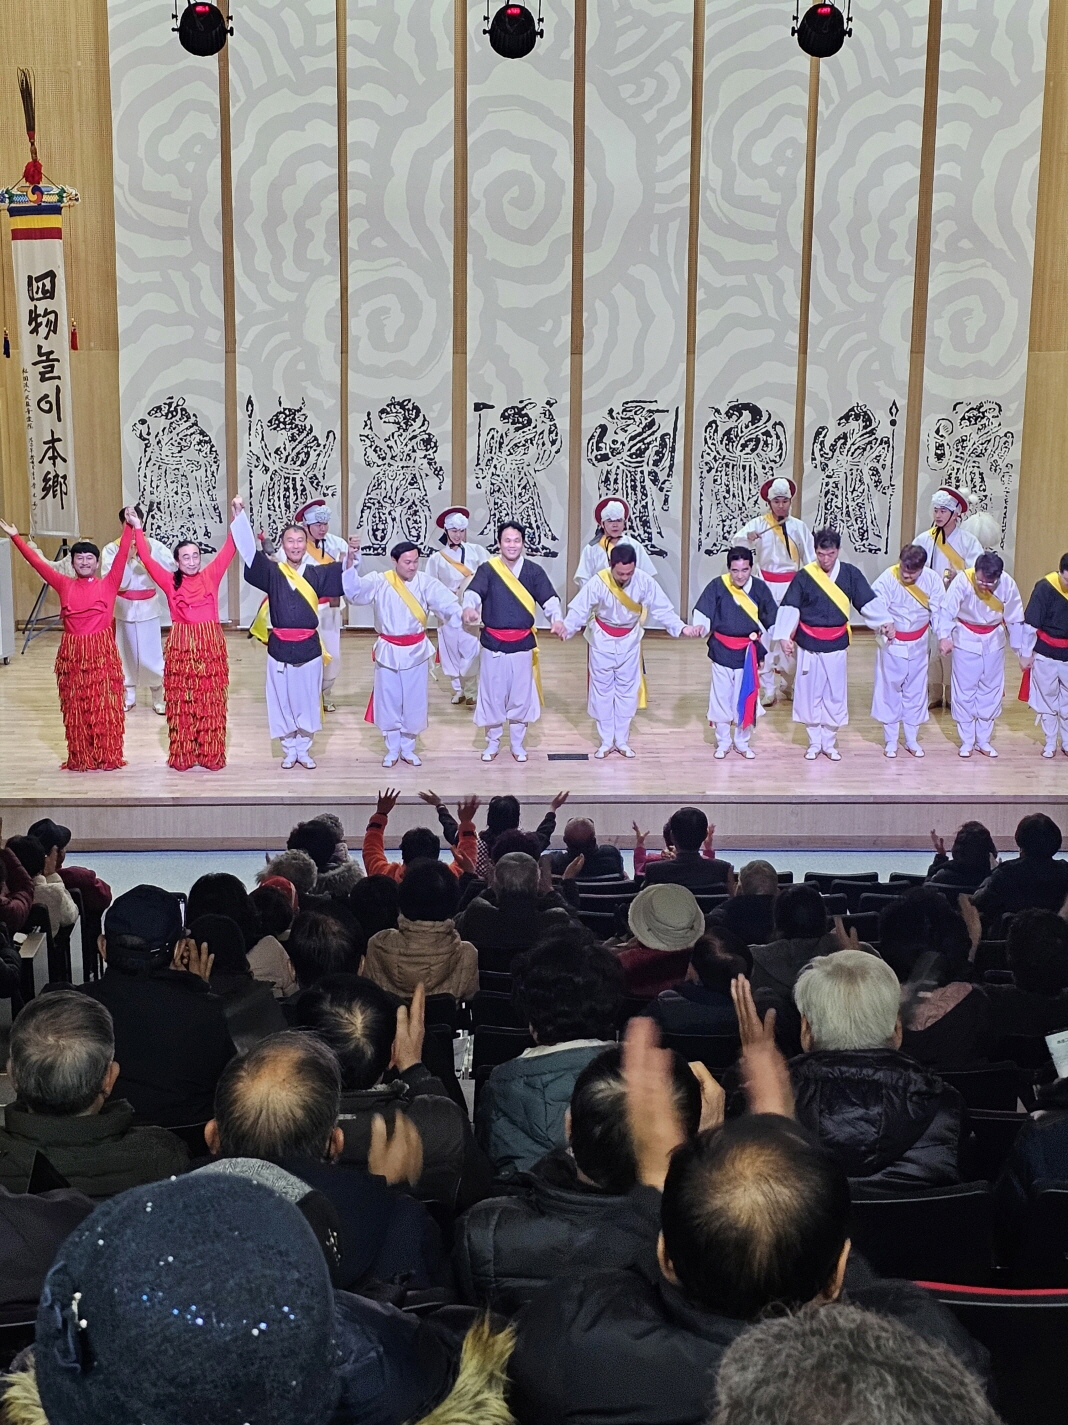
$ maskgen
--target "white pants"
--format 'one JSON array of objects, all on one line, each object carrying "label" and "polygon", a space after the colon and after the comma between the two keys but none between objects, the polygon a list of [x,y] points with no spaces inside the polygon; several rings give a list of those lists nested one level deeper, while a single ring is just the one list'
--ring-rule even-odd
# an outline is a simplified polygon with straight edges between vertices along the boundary
[{"label": "white pants", "polygon": [[1055,748],[1059,734],[1062,748],[1068,749],[1068,662],[1050,658],[1036,652],[1031,672],[1029,704],[1036,714],[1036,721],[1043,729],[1047,746]]},{"label": "white pants", "polygon": [[942,701],[945,706],[951,706],[952,663],[953,653],[943,654],[939,652],[937,641],[934,641],[928,664],[928,699],[931,704]]},{"label": "white pants", "polygon": [[271,737],[279,739],[286,754],[305,752],[310,748],[314,733],[321,729],[321,704],[323,660],[317,657],[301,665],[286,664],[268,656],[266,690],[269,732]]},{"label": "white pants", "polygon": [[330,691],[340,671],[341,632],[343,625],[343,607],[334,608],[328,604],[321,603],[318,608],[320,640],[325,651],[329,656],[329,662],[324,660],[322,686],[324,694]]},{"label": "white pants", "polygon": [[129,691],[143,685],[157,690],[163,682],[163,653],[161,624],[158,617],[137,622],[116,620],[116,639],[123,670],[124,684]]},{"label": "white pants", "polygon": [[975,651],[954,647],[952,658],[951,708],[963,748],[989,745],[995,722],[1001,711],[1004,694],[1004,652],[995,636],[988,636],[980,649]]},{"label": "white pants", "polygon": [[928,679],[929,657],[925,638],[895,646],[896,651],[879,645],[876,655],[872,708],[872,718],[883,724],[887,742],[896,745],[900,723],[904,723],[906,743],[914,744],[919,725],[929,720],[928,705]]},{"label": "white pants", "polygon": [[414,755],[416,736],[425,729],[428,723],[428,664],[423,662],[412,668],[403,670],[394,670],[375,665],[374,680],[374,722],[383,734],[388,755]]},{"label": "white pants", "polygon": [[602,747],[625,747],[629,745],[630,726],[638,708],[641,679],[641,638],[633,633],[620,638],[604,635],[588,645],[588,714],[595,721]]},{"label": "white pants", "polygon": [[792,715],[792,721],[806,725],[811,746],[828,750],[835,745],[836,730],[848,723],[847,649],[817,653],[798,647],[797,652],[797,668]]},{"label": "white pants", "polygon": [[474,719],[475,725],[486,729],[487,747],[494,748],[499,744],[505,720],[510,724],[510,744],[513,751],[522,749],[527,724],[540,719],[541,708],[534,676],[531,650],[508,653],[489,650],[483,647],[480,656],[480,676]]},{"label": "white pants", "polygon": [[442,670],[449,679],[454,690],[462,691],[473,697],[478,673],[478,663],[480,651],[479,636],[446,624],[438,628],[438,653]]},{"label": "white pants", "polygon": [[[732,724],[734,728],[733,740],[736,746],[743,749],[748,747],[753,728],[743,728],[737,724],[737,709],[744,668],[736,670],[713,662],[711,666],[711,680],[708,710],[708,720],[715,730],[718,747],[725,748],[730,747]],[[757,716],[764,715],[764,710],[758,703]]]},{"label": "white pants", "polygon": [[[760,686],[762,696],[773,697],[776,691],[777,675],[781,676],[786,690],[791,690],[794,684],[796,673],[796,655],[788,659],[777,645],[769,650],[761,667],[759,676]],[[777,606],[781,603],[791,584],[766,581]]]}]

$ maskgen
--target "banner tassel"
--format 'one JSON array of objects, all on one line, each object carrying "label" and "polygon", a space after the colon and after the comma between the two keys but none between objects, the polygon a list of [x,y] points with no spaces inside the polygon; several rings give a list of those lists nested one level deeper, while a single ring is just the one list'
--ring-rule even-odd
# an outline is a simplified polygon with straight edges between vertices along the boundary
[{"label": "banner tassel", "polygon": [[70,350],[75,351],[79,350],[79,346],[78,333],[76,321],[72,320],[71,324],[70,343]]},{"label": "banner tassel", "polygon": [[11,352],[10,341],[8,331],[5,326],[3,337],[3,356],[8,359],[10,359]]}]

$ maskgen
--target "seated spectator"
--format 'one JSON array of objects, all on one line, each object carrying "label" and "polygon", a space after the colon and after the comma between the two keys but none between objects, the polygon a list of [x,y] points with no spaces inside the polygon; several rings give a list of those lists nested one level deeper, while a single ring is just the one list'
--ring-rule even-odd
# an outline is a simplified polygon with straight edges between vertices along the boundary
[{"label": "seated spectator", "polygon": [[318,817],[294,826],[287,841],[287,850],[305,850],[316,864],[317,876],[312,892],[315,896],[345,899],[364,873],[359,864],[348,856],[346,846],[344,859],[336,859],[339,841],[337,832],[341,825],[333,818]]},{"label": "seated spectator", "polygon": [[[478,835],[475,875],[485,879],[491,858],[490,853],[497,839],[508,831],[519,831],[521,812],[519,800],[510,794],[491,797],[487,807],[487,825]],[[549,810],[532,835],[537,839],[538,849],[532,853],[536,860],[547,850],[556,827],[556,811],[567,800],[569,793],[563,790],[554,797]],[[445,840],[456,847],[459,831],[458,825],[439,796],[431,791],[419,793],[421,799],[436,808]]]},{"label": "seated spectator", "polygon": [[983,883],[998,864],[998,854],[992,837],[986,826],[976,820],[962,823],[955,836],[948,856],[943,841],[935,832],[930,833],[936,854],[927,873],[928,880],[936,884],[962,888],[972,892]]},{"label": "seated spectator", "polygon": [[354,933],[351,927],[333,914],[312,910],[301,912],[293,922],[286,948],[300,988],[304,989],[325,975],[358,973],[366,947],[366,937],[361,933]]},{"label": "seated spectator", "polygon": [[1014,985],[992,985],[983,987],[990,1006],[993,1033],[999,1037],[1005,1035],[1037,1038],[1068,1028],[1068,925],[1062,917],[1047,910],[1029,910],[1018,913],[1009,923],[1006,948],[1008,963],[1014,979]]},{"label": "seated spectator", "polygon": [[848,1176],[866,1188],[930,1188],[960,1181],[959,1162],[964,1131],[962,1102],[957,1091],[901,1053],[900,987],[892,968],[879,958],[864,952],[848,950],[811,960],[798,978],[793,991],[801,1019],[802,1055],[790,1062],[798,1120],[832,1151]]},{"label": "seated spectator", "polygon": [[999,929],[1002,914],[1032,909],[1060,910],[1068,896],[1068,861],[1056,859],[1062,845],[1061,829],[1043,812],[1023,817],[1016,827],[1015,840],[1020,853],[1018,858],[997,865],[971,898],[991,933]]},{"label": "seated spectator", "polygon": [[273,857],[268,857],[266,864],[256,875],[257,884],[263,884],[274,878],[283,878],[294,886],[298,897],[298,907],[302,907],[304,898],[314,896],[318,873],[314,860],[303,850],[287,850]]},{"label": "seated spectator", "polygon": [[21,989],[23,961],[5,926],[0,922],[0,999],[10,999],[12,1017],[18,1014],[23,1004]]},{"label": "seated spectator", "polygon": [[295,973],[285,947],[295,916],[296,891],[291,897],[274,885],[263,884],[250,894],[249,901],[257,919],[254,942],[248,952],[248,962],[255,979],[269,986],[275,998],[286,998],[298,989]]},{"label": "seated spectator", "polygon": [[[385,854],[384,835],[389,815],[398,801],[399,791],[379,793],[376,810],[370,818],[365,832],[362,851],[364,866],[367,876],[384,875],[398,881],[404,878],[409,864],[418,860],[439,859],[441,846],[439,837],[426,827],[412,828],[403,834],[400,844],[400,863],[390,861]],[[455,877],[474,870],[477,851],[477,841],[472,818],[479,805],[478,797],[470,797],[461,802],[457,809],[459,820],[458,839],[449,868]]]},{"label": "seated spectator", "polygon": [[453,919],[460,899],[456,877],[448,866],[436,859],[411,862],[398,890],[399,915],[397,928],[380,931],[368,940],[362,973],[370,980],[402,998],[409,998],[421,983],[427,994],[449,994],[458,999],[467,999],[478,991],[478,955],[474,944],[460,937]]},{"label": "seated spectator", "polygon": [[73,1189],[97,1200],[185,1170],[189,1157],[184,1142],[162,1128],[134,1126],[131,1104],[111,1097],[119,1074],[112,1021],[107,1008],[74,989],[60,989],[35,998],[22,1011],[12,1026],[7,1070],[16,1099],[4,1109],[4,1127],[0,1132],[0,1186],[15,1191],[26,1192],[36,1155],[40,1152]]},{"label": "seated spectator", "polygon": [[399,915],[398,882],[392,877],[381,875],[368,875],[355,886],[349,896],[349,906],[368,937],[382,930],[397,927]]},{"label": "seated spectator", "polygon": [[246,945],[253,944],[258,935],[258,921],[247,890],[239,878],[229,873],[220,872],[203,875],[192,884],[186,901],[185,918],[187,926],[204,916],[223,916],[236,923],[240,930]]},{"label": "seated spectator", "polygon": [[675,851],[671,859],[662,859],[645,867],[644,878],[647,885],[666,882],[684,885],[694,891],[725,890],[731,873],[731,864],[715,859],[709,860],[701,855],[702,845],[709,833],[707,817],[697,807],[683,807],[674,813],[668,822]]},{"label": "seated spectator", "polygon": [[339,1283],[346,1289],[368,1288],[371,1283],[396,1283],[419,1289],[438,1284],[443,1272],[440,1237],[425,1208],[387,1185],[417,1181],[421,1171],[421,1146],[417,1132],[401,1113],[395,1116],[392,1136],[387,1143],[385,1122],[378,1119],[371,1138],[367,1172],[337,1165],[344,1148],[344,1133],[338,1125],[342,1082],[336,1056],[313,1034],[287,1032],[263,1041],[228,1066],[217,1087],[215,1115],[205,1128],[205,1139],[214,1157],[255,1158],[273,1162],[323,1194],[335,1206],[341,1226]]},{"label": "seated spectator", "polygon": [[623,999],[622,973],[615,955],[592,941],[589,933],[580,929],[558,932],[512,962],[514,1004],[527,1023],[536,1045],[515,1059],[494,1068],[482,1090],[476,1110],[476,1137],[499,1175],[506,1177],[529,1169],[548,1152],[565,1145],[564,1121],[578,1075],[614,1038]]},{"label": "seated spectator", "polygon": [[70,1188],[54,1188],[42,1192],[12,1191],[0,1186],[0,1325],[16,1324],[34,1320],[46,1277],[55,1259],[57,1250],[69,1235],[93,1210],[93,1199]]},{"label": "seated spectator", "polygon": [[[629,1195],[637,1181],[637,1166],[630,1138],[620,1049],[614,1045],[589,1062],[577,1078],[564,1125],[569,1147],[555,1149],[513,1180],[508,1197],[491,1198],[474,1205],[458,1224],[454,1258],[459,1292],[463,1301],[512,1317],[547,1283],[561,1276],[571,1277],[614,1266],[631,1266],[650,1246],[645,1220],[633,1212]],[[671,1056],[674,1102],[688,1138],[697,1133],[701,1115],[701,1090],[693,1072],[678,1055]]]},{"label": "seated spectator", "polygon": [[0,923],[10,936],[23,930],[34,903],[34,884],[19,860],[0,837]]},{"label": "seated spectator", "polygon": [[31,824],[26,834],[40,841],[47,853],[54,846],[58,851],[56,870],[68,891],[77,890],[81,896],[86,916],[93,919],[102,916],[112,900],[111,888],[89,868],[81,865],[66,865],[66,858],[72,835],[70,829],[46,818]]},{"label": "seated spectator", "polygon": [[189,925],[189,936],[204,953],[205,946],[210,959],[209,984],[211,990],[222,1002],[232,1040],[239,1052],[243,1052],[263,1038],[286,1028],[285,1019],[269,987],[257,981],[250,968],[241,929],[235,921],[221,915],[203,915]]},{"label": "seated spectator", "polygon": [[[641,831],[636,821],[631,823],[636,838],[633,854],[634,875],[639,878],[644,872],[646,866],[663,860],[674,858],[675,852],[670,820],[662,826],[662,837],[664,845],[663,851],[647,851],[644,840],[650,833]],[[708,860],[715,860],[714,843],[714,827],[711,823],[701,847],[701,855]]]},{"label": "seated spectator", "polygon": [[475,897],[457,917],[457,932],[476,946],[480,969],[508,973],[515,955],[530,948],[548,935],[567,928],[571,923],[571,914],[559,904],[545,904],[539,893],[539,864],[525,852],[508,852],[489,864],[489,883],[484,893]]},{"label": "seated spectator", "polygon": [[56,870],[58,849],[54,847],[46,853],[41,843],[29,836],[17,836],[8,839],[7,849],[17,857],[32,882],[34,890],[33,903],[46,909],[52,936],[57,936],[62,929],[72,927],[78,919],[78,910]]},{"label": "seated spectator", "polygon": [[551,866],[553,874],[562,875],[567,866],[579,856],[583,858],[581,874],[584,879],[595,879],[603,877],[625,878],[622,855],[616,846],[598,844],[595,823],[587,818],[571,818],[564,827],[563,837],[566,850],[552,854]]},{"label": "seated spectator", "polygon": [[342,865],[351,858],[346,839],[346,835],[343,824],[338,816],[329,812],[323,812],[310,819],[316,823],[322,823],[328,828],[334,839],[334,852],[328,864],[334,868]]},{"label": "seated spectator", "polygon": [[382,1114],[389,1123],[396,1112],[401,1111],[417,1128],[423,1147],[422,1173],[412,1189],[415,1196],[454,1207],[476,1178],[479,1188],[488,1188],[488,1167],[477,1149],[465,1114],[422,1061],[425,994],[418,986],[409,1009],[373,982],[358,976],[327,976],[302,994],[295,1008],[295,1025],[316,1034],[337,1056],[343,1081],[339,1123],[346,1139],[340,1161],[366,1168],[373,1115]]},{"label": "seated spectator", "polygon": [[167,1126],[203,1123],[211,1117],[215,1086],[222,1071],[235,1052],[221,1002],[209,990],[207,965],[201,959],[198,947],[181,939],[182,919],[178,898],[155,886],[139,886],[117,898],[107,912],[98,948],[107,965],[102,978],[83,986],[81,991],[105,1005],[113,1019],[117,1060],[122,1065],[113,1091],[131,1104],[139,1121]]},{"label": "seated spectator", "polygon": [[709,1425],[828,1425],[832,1422],[863,1422],[872,1425],[999,1425],[999,1420],[977,1380],[945,1346],[924,1340],[903,1324],[849,1305],[834,1302],[759,1323],[728,1346],[716,1376],[716,1408]]},{"label": "seated spectator", "polygon": [[725,904],[711,913],[710,922],[720,925],[737,936],[747,945],[764,944],[771,940],[774,932],[774,910],[779,891],[778,877],[775,867],[765,860],[754,860],[742,867],[738,875],[737,890]]},{"label": "seated spectator", "polygon": [[752,962],[747,945],[728,931],[715,927],[700,937],[693,948],[691,961],[684,980],[673,988],[661,992],[645,1013],[656,1021],[664,1034],[733,1035],[739,1030],[731,993],[731,983],[739,975],[749,976]]},{"label": "seated spectator", "polygon": [[653,998],[666,989],[676,986],[684,980],[690,965],[693,948],[705,930],[705,918],[692,892],[686,886],[670,884],[646,885],[630,903],[627,917],[632,939],[619,951],[618,958],[624,974],[625,994],[635,998]]}]

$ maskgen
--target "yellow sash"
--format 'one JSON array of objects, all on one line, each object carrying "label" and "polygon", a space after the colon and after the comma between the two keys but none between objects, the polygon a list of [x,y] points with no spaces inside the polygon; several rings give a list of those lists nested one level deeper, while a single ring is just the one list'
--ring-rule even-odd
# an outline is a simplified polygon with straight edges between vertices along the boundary
[{"label": "yellow sash", "polygon": [[[293,588],[309,605],[316,615],[316,627],[318,627],[319,605],[318,595],[309,583],[291,567],[287,560],[275,565]],[[269,600],[264,598],[249,628],[250,635],[266,645],[269,636],[268,615]],[[331,661],[331,656],[322,646],[322,656],[325,664]]]},{"label": "yellow sash", "polygon": [[[644,625],[648,615],[648,608],[631,597],[614,579],[609,569],[599,570],[598,576],[615,598],[629,611],[639,616],[639,626]],[[641,658],[640,665],[640,678],[638,704],[638,709],[644,709],[648,706],[647,687],[644,662]]]},{"label": "yellow sash", "polygon": [[757,606],[750,596],[742,589],[737,588],[731,580],[729,573],[720,576],[723,585],[743,611],[760,627],[762,627]]},{"label": "yellow sash", "polygon": [[964,571],[966,566],[963,558],[949,542],[942,529],[937,526],[933,526],[929,532],[936,548],[940,548],[950,565],[958,572]]},{"label": "yellow sash", "polygon": [[1056,571],[1045,576],[1046,581],[1064,598],[1068,601],[1068,592],[1066,592],[1061,582],[1059,572]]},{"label": "yellow sash", "polygon": [[535,646],[532,652],[532,664],[535,681],[540,703],[544,704],[544,700],[540,672],[540,661],[536,630],[533,624],[536,614],[536,602],[531,594],[511,571],[499,556],[489,558],[488,564],[501,579],[505,586],[518,600],[531,617],[532,621],[531,632],[535,640]]},{"label": "yellow sash", "polygon": [[324,549],[321,553],[315,542],[309,536],[306,546],[306,552],[318,565],[323,566],[336,562],[333,556],[328,554]]},{"label": "yellow sash", "polygon": [[769,526],[781,537],[785,545],[788,557],[793,561],[796,567],[800,567],[799,554],[794,548],[790,540],[786,529],[785,522],[781,522],[769,511],[764,517]]},{"label": "yellow sash", "polygon": [[849,622],[850,601],[848,596],[830,578],[816,560],[804,566],[805,571],[845,616],[847,637],[851,644],[851,628]]},{"label": "yellow sash", "polygon": [[995,613],[1004,613],[1004,604],[997,596],[980,589],[976,585],[974,568],[966,570],[966,576],[978,600]]},{"label": "yellow sash", "polygon": [[902,580],[899,565],[895,564],[891,569],[892,573],[902,587],[928,611],[931,603],[929,597],[916,583],[907,584]]},{"label": "yellow sash", "polygon": [[465,578],[473,577],[474,571],[470,569],[463,563],[453,559],[443,550],[437,551],[445,561]]},{"label": "yellow sash", "polygon": [[384,580],[403,601],[413,616],[425,630],[428,620],[428,613],[418,601],[410,590],[407,584],[395,570],[388,570],[383,575]]}]

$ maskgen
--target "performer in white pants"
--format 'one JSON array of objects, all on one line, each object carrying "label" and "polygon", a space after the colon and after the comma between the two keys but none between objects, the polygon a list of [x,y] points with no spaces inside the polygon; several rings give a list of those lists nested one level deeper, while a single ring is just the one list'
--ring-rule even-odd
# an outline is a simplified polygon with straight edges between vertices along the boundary
[{"label": "performer in white pants", "polygon": [[[323,566],[336,562],[344,562],[348,552],[348,544],[344,539],[327,531],[331,512],[322,500],[314,500],[294,514],[294,523],[303,527],[307,533],[306,557],[301,567],[301,574],[308,567]],[[325,597],[320,600],[319,615],[319,636],[328,658],[324,662],[322,693],[322,705],[325,712],[337,711],[331,691],[340,670],[341,646],[341,633],[344,622],[344,607],[342,599]]]},{"label": "performer in white pants", "polygon": [[754,555],[749,545],[737,545],[727,551],[727,572],[707,585],[694,607],[694,624],[707,638],[708,657],[712,662],[708,717],[718,739],[714,759],[723,761],[732,749],[748,761],[756,757],[749,744],[757,716],[764,713],[758,697],[760,667],[768,655],[769,631],[776,624],[777,608],[769,586],[753,574]]},{"label": "performer in white pants", "polygon": [[[485,547],[465,541],[470,515],[464,507],[451,507],[437,516],[436,525],[444,531],[440,541],[442,548],[431,553],[426,566],[426,573],[446,586],[458,599],[462,598],[474,573],[490,557]],[[444,623],[438,629],[438,655],[443,672],[450,680],[453,689],[452,704],[475,706],[480,645],[477,635],[450,623]]]},{"label": "performer in white pants", "polygon": [[635,551],[637,571],[655,578],[657,571],[651,557],[640,543],[625,531],[630,518],[630,504],[618,497],[607,497],[595,506],[594,514],[596,526],[594,538],[583,547],[574,579],[580,587],[601,571],[609,568],[611,552],[622,540]]},{"label": "performer in white pants", "polygon": [[991,742],[994,725],[1001,712],[1005,689],[1004,654],[1006,638],[1023,663],[1026,659],[1024,613],[1017,585],[1005,572],[1001,556],[987,551],[979,556],[974,567],[952,581],[933,624],[942,654],[952,652],[952,714],[961,739],[959,755],[966,759],[976,749],[992,759],[998,755]]},{"label": "performer in white pants", "polygon": [[631,723],[639,707],[645,707],[645,684],[641,645],[647,619],[653,617],[673,636],[699,636],[699,629],[685,625],[654,578],[637,569],[637,554],[627,541],[620,541],[611,550],[608,567],[587,580],[570,605],[559,636],[565,640],[584,630],[588,646],[588,713],[596,723],[601,743],[593,755],[601,761],[614,750],[629,759],[635,755],[629,744]]},{"label": "performer in white pants", "polygon": [[[794,482],[786,477],[777,477],[762,484],[759,497],[769,505],[768,512],[757,516],[736,532],[731,541],[731,546],[748,546],[755,555],[755,574],[768,585],[777,606],[781,603],[797,572],[815,558],[811,533],[804,521],[788,513],[797,489]],[[781,648],[777,647],[767,653],[760,675],[762,706],[769,707],[775,703],[779,679],[787,693],[793,688],[796,659],[787,657]]]},{"label": "performer in white pants", "polygon": [[1046,575],[1037,582],[1026,606],[1024,636],[1021,647],[1026,673],[1020,695],[1028,701],[1044,734],[1043,758],[1055,757],[1059,738],[1061,750],[1068,757],[1068,553],[1061,557],[1058,570]]},{"label": "performer in white pants", "polygon": [[[135,547],[131,546],[115,607],[116,640],[122,664],[125,690],[125,705],[128,710],[136,705],[138,686],[149,687],[153,710],[164,716],[162,621],[170,618],[166,602],[139,557]],[[149,539],[151,554],[158,564],[170,572],[178,568],[170,550],[156,539]],[[119,549],[118,541],[111,541],[101,551],[101,575],[106,576],[113,564]],[[143,512],[137,506],[136,512],[143,521]]]},{"label": "performer in white pants", "polygon": [[[969,508],[967,497],[962,491],[946,486],[937,490],[932,497],[932,525],[917,533],[914,542],[926,551],[929,570],[939,576],[947,589],[955,578],[974,565],[976,560],[984,551],[982,543],[962,525]],[[932,641],[930,656],[928,698],[930,707],[944,706],[949,708],[951,703],[952,657],[940,651],[937,641]]]},{"label": "performer in white pants", "polygon": [[421,551],[416,544],[406,540],[390,549],[393,570],[360,576],[356,567],[346,568],[342,582],[347,600],[356,605],[374,605],[375,625],[379,635],[374,646],[374,685],[365,720],[373,722],[383,734],[385,745],[384,767],[393,767],[400,759],[417,768],[422,763],[415,750],[416,738],[428,725],[428,674],[435,650],[425,634],[430,610],[455,627],[461,620],[460,604],[445,584],[417,569]]},{"label": "performer in white pants", "polygon": [[920,725],[928,721],[928,644],[931,625],[944,597],[945,587],[941,578],[926,567],[928,555],[917,543],[903,546],[897,564],[880,574],[872,585],[873,593],[886,606],[894,626],[893,639],[879,639],[876,655],[872,709],[872,717],[884,725],[885,757],[897,758],[899,731],[903,727],[906,750],[917,759],[925,755],[917,737]]}]

